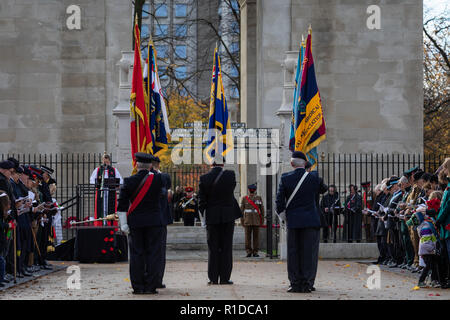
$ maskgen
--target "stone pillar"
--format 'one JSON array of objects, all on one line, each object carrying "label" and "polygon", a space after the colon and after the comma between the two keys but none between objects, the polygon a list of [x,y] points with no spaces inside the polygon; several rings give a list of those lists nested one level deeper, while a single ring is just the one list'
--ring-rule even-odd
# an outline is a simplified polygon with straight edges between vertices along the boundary
[{"label": "stone pillar", "polygon": [[[240,59],[240,121],[246,123],[247,128],[256,128],[258,124],[257,118],[258,114],[257,105],[257,58],[256,60],[257,52],[257,0],[239,0],[240,6]],[[240,166],[240,187],[241,195],[247,195],[247,184],[257,182],[256,165],[245,164]]]},{"label": "stone pillar", "polygon": [[118,63],[119,69],[119,102],[113,111],[113,115],[116,116],[116,129],[117,131],[115,144],[117,152],[114,159],[117,161],[116,166],[122,176],[126,177],[130,175],[132,170],[131,144],[130,143],[130,99],[132,75],[134,55],[134,51],[122,51],[122,57]]},{"label": "stone pillar", "polygon": [[[280,120],[280,166],[281,173],[283,173],[291,170],[289,162],[291,152],[289,150],[290,127],[292,116],[293,94],[295,86],[295,72],[297,67],[298,51],[287,51],[285,60],[281,65],[284,71],[284,81],[282,98],[282,102],[280,107],[276,113]],[[280,240],[278,246],[278,251],[281,259],[287,259],[287,251],[286,232],[280,229]]]}]

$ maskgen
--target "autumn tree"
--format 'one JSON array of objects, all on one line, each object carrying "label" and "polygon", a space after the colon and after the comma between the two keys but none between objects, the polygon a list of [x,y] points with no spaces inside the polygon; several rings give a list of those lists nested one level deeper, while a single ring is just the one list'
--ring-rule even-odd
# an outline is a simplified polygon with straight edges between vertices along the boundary
[{"label": "autumn tree", "polygon": [[449,154],[450,152],[450,79],[449,43],[450,29],[450,11],[446,9],[441,14],[426,18],[423,28],[424,38],[424,57],[423,61],[424,83],[424,150],[425,154]]}]

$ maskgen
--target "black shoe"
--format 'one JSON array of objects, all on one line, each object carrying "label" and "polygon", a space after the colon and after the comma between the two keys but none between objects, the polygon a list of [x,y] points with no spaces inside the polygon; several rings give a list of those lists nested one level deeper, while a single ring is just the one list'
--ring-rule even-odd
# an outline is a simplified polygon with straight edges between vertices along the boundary
[{"label": "black shoe", "polygon": [[259,257],[259,254],[255,253],[254,252],[253,257]]},{"label": "black shoe", "polygon": [[328,240],[325,239],[324,238],[323,243],[328,243]]},{"label": "black shoe", "polygon": [[219,283],[216,281],[210,281],[209,280],[208,285],[216,285]]},{"label": "black shoe", "polygon": [[166,288],[166,285],[165,284],[161,284],[157,286],[157,289],[162,289]]},{"label": "black shoe", "polygon": [[245,256],[247,257],[251,257],[252,255],[253,254],[249,253]]},{"label": "black shoe", "polygon": [[338,241],[335,239],[334,238],[333,243],[336,243]]},{"label": "black shoe", "polygon": [[1,280],[0,279],[0,283],[10,283],[10,280],[9,280],[5,278]]},{"label": "black shoe", "polygon": [[144,291],[142,290],[133,290],[133,292],[132,293],[136,295],[140,294],[144,294]]},{"label": "black shoe", "polygon": [[316,291],[315,287],[310,287],[310,291]]},{"label": "black shoe", "polygon": [[229,280],[227,281],[220,281],[220,284],[223,285],[232,285],[233,283],[233,282]]},{"label": "black shoe", "polygon": [[48,270],[52,270],[52,267],[48,265],[41,265],[40,268],[43,269]]},{"label": "black shoe", "polygon": [[22,274],[18,273],[16,275],[17,278],[24,278],[24,276]]},{"label": "black shoe", "polygon": [[23,271],[22,274],[23,275],[26,277],[29,277],[33,275],[25,271]]},{"label": "black shoe", "polygon": [[147,290],[144,290],[143,294],[158,294],[158,290],[157,292],[156,289],[151,290],[151,289]]},{"label": "black shoe", "polygon": [[0,282],[0,287],[5,287],[5,284],[2,282]]},{"label": "black shoe", "polygon": [[309,288],[299,288],[301,289],[297,292],[304,293],[311,293],[311,289]]},{"label": "black shoe", "polygon": [[301,292],[299,289],[294,287],[290,286],[287,291],[288,292],[290,293]]}]

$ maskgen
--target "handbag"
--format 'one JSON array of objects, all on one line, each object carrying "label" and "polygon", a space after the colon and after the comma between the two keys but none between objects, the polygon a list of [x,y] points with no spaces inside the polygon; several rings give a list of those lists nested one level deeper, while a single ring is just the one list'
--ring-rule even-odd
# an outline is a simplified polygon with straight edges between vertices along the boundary
[{"label": "handbag", "polygon": [[292,200],[296,194],[302,184],[309,173],[310,172],[305,172],[304,174],[296,186],[296,187],[291,195],[288,200],[286,204],[285,210],[283,210],[280,214],[276,213],[279,219],[282,224],[285,224],[286,220],[286,211]]}]

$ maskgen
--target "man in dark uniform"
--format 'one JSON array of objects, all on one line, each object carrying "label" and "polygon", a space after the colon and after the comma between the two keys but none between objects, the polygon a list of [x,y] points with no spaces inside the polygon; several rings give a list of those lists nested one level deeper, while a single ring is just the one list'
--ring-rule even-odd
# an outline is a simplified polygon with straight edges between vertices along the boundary
[{"label": "man in dark uniform", "polygon": [[160,279],[160,268],[162,257],[161,246],[164,236],[164,227],[166,218],[160,207],[162,190],[163,186],[161,174],[150,171],[152,167],[151,161],[155,159],[152,155],[138,152],[135,156],[138,172],[134,175],[125,179],[119,195],[118,208],[118,214],[120,221],[120,226],[122,231],[129,234],[130,260],[130,278],[134,294],[156,294]]},{"label": "man in dark uniform", "polygon": [[198,202],[194,194],[194,191],[192,187],[186,187],[185,190],[186,195],[178,201],[178,209],[181,213],[182,218],[185,226],[195,226],[195,219],[199,220],[198,207]]},{"label": "man in dark uniform", "polygon": [[[291,161],[291,165],[295,170],[283,174],[279,183],[276,202],[276,211],[279,214],[285,211],[287,223],[288,277],[291,285],[287,292],[311,292],[314,283],[318,260],[321,221],[317,206],[316,196],[319,192],[320,182],[318,175],[316,171],[307,173],[305,167],[307,159],[304,153],[297,151],[292,153]],[[286,203],[293,193],[299,182],[305,174],[308,174],[302,184],[293,197],[287,208]]]},{"label": "man in dark uniform", "polygon": [[368,182],[362,182],[361,185],[363,189],[362,202],[362,206],[363,212],[362,221],[365,231],[365,237],[367,242],[368,242],[373,240],[373,236],[371,230],[371,226],[372,218],[371,214],[367,211],[367,209],[371,210],[373,206],[373,193],[370,187],[372,183]]},{"label": "man in dark uniform", "polygon": [[338,218],[340,213],[341,205],[338,192],[336,192],[336,185],[330,185],[328,189],[328,194],[324,195],[321,201],[320,206],[328,225],[327,227],[323,228],[323,239],[325,243],[327,243],[329,234],[329,228],[332,227],[333,235],[333,243],[336,243],[337,238],[337,234]]},{"label": "man in dark uniform", "polygon": [[170,211],[169,202],[169,195],[171,192],[171,179],[169,174],[160,171],[160,161],[159,157],[155,157],[154,161],[151,162],[153,167],[152,172],[161,174],[161,178],[163,186],[160,201],[161,211],[165,220],[163,224],[163,240],[161,243],[161,252],[162,256],[160,266],[160,270],[158,280],[158,284],[157,288],[166,288],[165,284],[163,284],[163,279],[165,270],[166,260],[167,227],[168,224],[173,224],[173,219],[172,215]]},{"label": "man in dark uniform", "polygon": [[232,268],[232,248],[235,220],[242,217],[239,206],[234,196],[234,191],[236,184],[235,172],[223,169],[223,164],[213,163],[212,168],[209,172],[200,177],[199,189],[199,209],[205,220],[207,232],[208,256],[208,270],[209,284],[228,284],[234,284],[230,279]]}]

